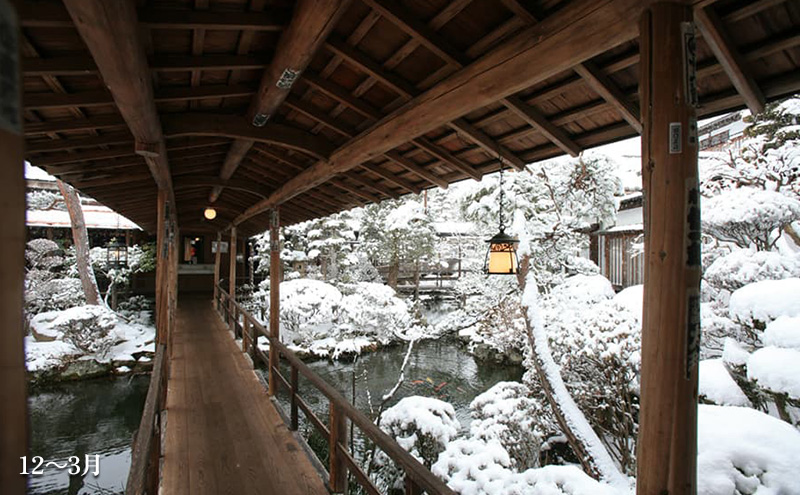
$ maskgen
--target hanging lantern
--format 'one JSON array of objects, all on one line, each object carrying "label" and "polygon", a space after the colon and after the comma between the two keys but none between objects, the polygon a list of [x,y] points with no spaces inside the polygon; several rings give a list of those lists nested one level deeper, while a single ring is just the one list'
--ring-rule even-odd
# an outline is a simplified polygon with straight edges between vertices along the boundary
[{"label": "hanging lantern", "polygon": [[217,214],[216,210],[214,208],[208,207],[204,209],[204,217],[208,220],[213,220],[216,218]]},{"label": "hanging lantern", "polygon": [[491,275],[498,274],[516,274],[518,270],[518,260],[516,250],[519,240],[505,233],[504,217],[503,213],[504,202],[503,179],[503,167],[501,162],[499,187],[500,189],[499,212],[499,232],[490,239],[486,241],[489,245],[484,267],[484,272]]},{"label": "hanging lantern", "polygon": [[115,238],[107,245],[107,266],[110,268],[117,269],[126,267],[128,263],[127,254],[127,246],[121,243]]}]

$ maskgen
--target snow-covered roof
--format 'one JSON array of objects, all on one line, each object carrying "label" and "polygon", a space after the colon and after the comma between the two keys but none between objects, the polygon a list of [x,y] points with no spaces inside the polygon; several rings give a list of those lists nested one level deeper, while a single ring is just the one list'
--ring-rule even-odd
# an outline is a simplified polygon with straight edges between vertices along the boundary
[{"label": "snow-covered roof", "polygon": [[433,222],[432,224],[435,231],[440,235],[466,235],[475,233],[475,224],[468,222],[445,221],[443,222]]},{"label": "snow-covered roof", "polygon": [[[83,205],[84,218],[88,229],[108,229],[131,230],[142,230],[138,225],[107,207],[100,205]],[[30,227],[45,227],[70,228],[71,224],[68,212],[60,210],[29,210],[26,214],[26,224]]]}]

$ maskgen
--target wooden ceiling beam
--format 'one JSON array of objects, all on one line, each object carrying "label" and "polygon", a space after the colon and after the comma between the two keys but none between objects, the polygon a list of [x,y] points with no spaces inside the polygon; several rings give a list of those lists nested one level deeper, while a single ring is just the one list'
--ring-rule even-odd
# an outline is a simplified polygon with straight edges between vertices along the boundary
[{"label": "wooden ceiling beam", "polygon": [[465,65],[471,62],[464,54],[457,50],[434,30],[406,9],[401,3],[384,0],[361,0],[365,4],[395,25],[439,57],[446,63],[454,66]]},{"label": "wooden ceiling beam", "polygon": [[217,186],[223,186],[235,190],[252,194],[262,198],[266,196],[261,186],[256,182],[248,180],[242,180],[234,179],[222,180],[217,176],[207,176],[193,175],[175,181],[175,189],[183,189],[192,187]]},{"label": "wooden ceiling beam", "polygon": [[391,150],[382,155],[390,160],[405,169],[419,176],[443,189],[448,189],[448,182],[422,166],[417,164],[412,160],[404,156],[396,150]]},{"label": "wooden ceiling beam", "polygon": [[738,93],[742,95],[751,113],[755,114],[763,111],[765,104],[765,96],[756,83],[749,70],[744,59],[740,54],[729,36],[721,20],[712,7],[694,9],[694,16],[704,39],[736,89]]},{"label": "wooden ceiling beam", "polygon": [[214,10],[189,10],[144,8],[138,11],[138,18],[141,25],[153,29],[188,29],[223,30],[276,32],[284,30],[289,19],[289,12],[271,8],[269,12],[237,12]]},{"label": "wooden ceiling beam", "polygon": [[[328,48],[388,87],[394,91],[404,99],[408,100],[418,95],[421,92],[410,83],[390,72],[361,52],[341,40],[331,38],[327,43]],[[469,124],[465,119],[458,119],[448,125],[467,136],[473,142],[485,150],[491,156],[500,156],[508,163],[519,170],[523,169],[525,164],[509,150],[500,145],[482,131]],[[355,101],[343,95],[339,95],[342,91],[335,91],[331,96],[350,106],[355,105]],[[378,118],[383,115],[375,109],[373,118]],[[371,109],[365,107],[364,111],[372,115]]]},{"label": "wooden ceiling beam", "polygon": [[616,108],[624,119],[641,135],[642,129],[639,108],[628,101],[622,91],[612,82],[610,78],[593,63],[587,61],[574,67],[575,72],[579,74],[594,91],[598,93],[601,97]]},{"label": "wooden ceiling beam", "polygon": [[422,188],[399,176],[389,172],[384,169],[379,165],[371,164],[362,164],[359,166],[364,170],[370,172],[384,179],[385,180],[394,184],[406,191],[413,194],[421,194]]},{"label": "wooden ceiling beam", "polygon": [[338,179],[331,179],[327,182],[331,185],[344,191],[344,192],[352,194],[365,200],[368,202],[377,203],[382,199],[380,197],[367,192],[362,189],[358,187],[351,186],[342,180]]},{"label": "wooden ceiling beam", "polygon": [[[321,1],[301,0],[295,5],[290,24],[281,36],[272,59],[262,76],[259,89],[253,98],[246,116],[247,120],[257,127],[263,127],[285,100],[297,78],[306,68],[341,16],[349,5],[350,0],[325,0]],[[220,171],[220,177],[224,180],[230,179],[254,143],[253,139],[237,139],[232,145]],[[212,204],[222,191],[222,187],[213,187],[208,199]]]},{"label": "wooden ceiling beam", "polygon": [[[101,106],[114,104],[114,100],[111,94],[104,90],[65,94],[67,93],[31,93],[24,95],[23,100],[25,109],[48,109]],[[207,85],[209,86],[162,88],[155,92],[154,98],[155,102],[172,102],[250,96],[256,92],[255,87],[248,85]]]},{"label": "wooden ceiling beam", "polygon": [[364,178],[356,172],[352,170],[342,175],[342,176],[361,186],[394,199],[398,199],[401,196],[397,192],[388,187],[384,186],[378,182],[368,180]]},{"label": "wooden ceiling beam", "polygon": [[166,191],[170,202],[174,204],[174,197],[166,147],[156,109],[149,69],[143,45],[139,36],[139,28],[134,4],[129,2],[116,3],[112,9],[103,0],[63,0],[79,34],[87,46],[121,114],[137,141],[137,153],[144,156],[155,182],[161,190]]},{"label": "wooden ceiling beam", "polygon": [[510,40],[413,100],[392,114],[391,118],[382,120],[337,150],[328,161],[320,161],[285,184],[265,200],[254,205],[236,219],[235,223],[239,223],[300,193],[324,182],[333,176],[374,158],[464,115],[554,76],[574,66],[635,38],[638,34],[638,16],[647,3],[636,0],[575,0],[537,24],[524,30]]},{"label": "wooden ceiling beam", "polygon": [[109,115],[101,115],[78,119],[37,122],[26,122],[24,125],[24,131],[26,136],[31,136],[52,133],[108,129],[126,126],[125,121],[118,115],[113,114]]},{"label": "wooden ceiling beam", "polygon": [[578,156],[582,150],[578,144],[559,127],[554,124],[532,106],[526,103],[518,97],[514,96],[509,96],[502,100],[502,103],[530,125],[536,129],[564,151],[574,157]]},{"label": "wooden ceiling beam", "polygon": [[320,159],[326,159],[335,149],[334,145],[321,136],[316,136],[296,128],[281,124],[271,123],[263,127],[254,127],[244,117],[213,113],[190,112],[192,113],[164,114],[161,119],[165,135],[170,138],[185,136],[222,136],[230,138],[270,144],[297,150]]},{"label": "wooden ceiling beam", "polygon": [[99,147],[103,146],[129,143],[133,143],[133,137],[129,132],[83,138],[62,139],[45,141],[30,143],[26,143],[25,149],[26,155],[32,153],[39,153]]},{"label": "wooden ceiling beam", "polygon": [[453,168],[463,173],[477,181],[481,181],[482,174],[478,171],[470,164],[457,157],[444,147],[434,144],[423,135],[411,141],[416,145]]}]

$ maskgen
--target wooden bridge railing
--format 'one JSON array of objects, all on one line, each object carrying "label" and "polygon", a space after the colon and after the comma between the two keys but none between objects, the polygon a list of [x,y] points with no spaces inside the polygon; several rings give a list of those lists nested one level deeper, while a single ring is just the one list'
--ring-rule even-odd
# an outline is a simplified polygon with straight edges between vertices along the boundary
[{"label": "wooden bridge railing", "polygon": [[162,420],[161,413],[166,405],[167,375],[166,348],[165,344],[157,344],[155,358],[148,391],[140,424],[135,436],[131,463],[125,491],[125,495],[135,495],[154,494],[158,493],[160,470]]},{"label": "wooden bridge railing", "polygon": [[[348,473],[352,474],[356,482],[370,495],[377,495],[381,493],[350,452],[347,439],[347,422],[349,421],[380,449],[393,460],[405,474],[405,494],[416,495],[425,492],[429,495],[455,495],[450,488],[378,427],[363,413],[357,409],[337,390],[316,374],[277,338],[272,338],[263,326],[236,302],[231,299],[226,291],[219,286],[215,292],[214,306],[235,336],[242,338],[242,351],[251,356],[255,367],[260,361],[268,367],[270,382],[274,380],[288,392],[290,401],[289,428],[295,432],[298,428],[300,410],[314,428],[328,441],[329,456],[328,477],[328,486],[332,493],[341,493],[346,491]],[[299,394],[299,374],[304,378],[329,400],[329,421],[327,426],[312,410],[306,401]],[[290,368],[290,376],[288,380],[280,373],[280,363],[270,363],[269,354],[258,349],[257,340],[260,335],[267,337],[271,347],[277,349],[279,357],[287,361]]]}]

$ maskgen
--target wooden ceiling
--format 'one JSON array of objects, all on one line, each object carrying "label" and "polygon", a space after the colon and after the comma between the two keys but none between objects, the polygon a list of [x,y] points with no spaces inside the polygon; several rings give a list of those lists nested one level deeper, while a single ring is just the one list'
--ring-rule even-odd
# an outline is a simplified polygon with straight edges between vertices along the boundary
[{"label": "wooden ceiling", "polygon": [[[235,222],[246,235],[262,231],[268,226],[267,208],[280,204],[283,224],[291,224],[364,204],[482,176],[503,166],[521,168],[527,163],[633,136],[641,131],[638,104],[638,22],[643,2],[632,0],[340,0],[291,2],[278,0],[142,0],[135,3],[134,23],[124,42],[143,48],[143,64],[131,60],[129,77],[107,70],[113,59],[97,58],[103,40],[86,35],[93,26],[71,6],[80,0],[18,0],[16,4],[22,25],[26,159],[152,231],[156,227],[157,179],[173,189],[180,228],[191,230],[220,230]],[[775,0],[705,0],[694,2],[701,118],[744,107],[757,110],[768,100],[800,91],[800,2]],[[128,80],[137,77],[153,85],[125,102]],[[138,105],[155,105],[149,127],[131,118]],[[213,223],[202,219],[202,210],[213,202],[219,213]],[[161,141],[166,148],[150,150],[146,144]]]}]

